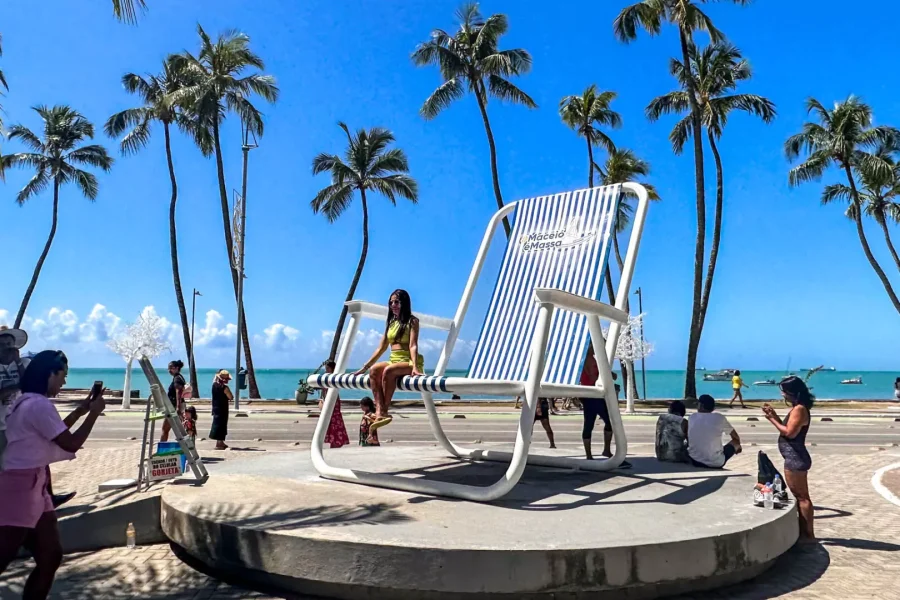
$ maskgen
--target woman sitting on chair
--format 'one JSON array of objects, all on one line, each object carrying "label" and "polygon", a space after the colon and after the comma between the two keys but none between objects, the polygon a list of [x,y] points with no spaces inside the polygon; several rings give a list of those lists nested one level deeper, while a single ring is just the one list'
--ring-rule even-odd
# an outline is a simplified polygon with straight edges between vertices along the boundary
[{"label": "woman sitting on chair", "polygon": [[[423,375],[424,359],[418,352],[419,320],[412,315],[410,295],[404,290],[398,289],[391,294],[385,328],[385,332],[378,347],[372,356],[356,374],[361,374],[370,369],[370,384],[376,406],[375,419],[372,428],[376,429],[389,423],[392,418],[387,414],[399,378],[410,375]],[[387,362],[376,362],[389,347],[391,351]]]}]

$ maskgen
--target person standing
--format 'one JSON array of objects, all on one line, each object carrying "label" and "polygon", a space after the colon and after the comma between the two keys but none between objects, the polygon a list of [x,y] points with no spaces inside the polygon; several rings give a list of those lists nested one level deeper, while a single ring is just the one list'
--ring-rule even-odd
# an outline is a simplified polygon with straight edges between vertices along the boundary
[{"label": "person standing", "polygon": [[729,408],[733,407],[734,401],[739,400],[742,408],[746,408],[742,394],[742,388],[746,387],[750,388],[743,382],[740,370],[736,370],[732,379],[733,396],[729,404]]},{"label": "person standing", "polygon": [[2,469],[4,451],[7,444],[6,437],[6,417],[8,409],[11,404],[20,393],[20,381],[25,369],[19,352],[27,343],[28,338],[26,332],[20,329],[13,329],[3,326],[0,330],[0,469]]},{"label": "person standing", "polygon": [[[105,407],[102,390],[90,397],[63,420],[49,398],[57,395],[65,383],[68,370],[68,360],[62,351],[43,351],[33,358],[21,379],[21,395],[14,400],[7,414],[7,445],[4,470],[0,471],[0,496],[3,500],[0,516],[0,574],[16,558],[22,545],[31,552],[36,565],[25,583],[23,598],[29,600],[43,600],[48,596],[62,559],[62,550],[57,519],[49,487],[49,464],[72,459],[88,438],[97,419]],[[75,432],[70,429],[84,416],[85,420]]]},{"label": "person standing", "polygon": [[900,400],[900,377],[895,378],[894,387],[894,395],[895,399]]},{"label": "person standing", "polygon": [[214,449],[225,450],[229,448],[225,443],[228,430],[229,409],[233,399],[233,395],[228,385],[231,379],[230,373],[223,369],[215,375],[211,393],[211,402],[212,422],[209,437],[217,442]]},{"label": "person standing", "polygon": [[550,424],[550,400],[547,398],[538,398],[538,403],[534,418],[534,422],[540,421],[547,435],[549,442],[549,446],[552,450],[556,448],[554,434]]},{"label": "person standing", "polygon": [[[325,437],[324,442],[330,444],[330,448],[338,448],[350,443],[349,437],[342,417],[340,396],[338,395]],[[325,371],[328,375],[334,373],[336,362],[329,360],[324,363]],[[324,388],[321,392],[321,397],[319,401],[319,409],[323,409],[325,396],[327,392]]]},{"label": "person standing", "polygon": [[[173,378],[168,390],[168,398],[170,402],[175,409],[178,416],[179,420],[183,420],[184,412],[184,400],[183,396],[186,383],[185,378],[180,374],[184,364],[181,360],[175,360],[168,363],[168,372]],[[161,436],[159,441],[164,442],[168,441],[169,434],[171,427],[167,418],[163,422]]]},{"label": "person standing", "polygon": [[[601,456],[608,458],[612,458],[611,445],[613,434],[609,411],[605,398],[600,397],[596,398],[585,398],[581,399],[583,411],[583,426],[582,437],[586,460],[592,460],[592,433],[597,417],[601,418],[604,423],[603,436],[604,444]],[[599,376],[599,368],[597,364],[592,345],[590,344],[580,378],[580,384],[584,386],[595,386]],[[628,468],[632,465],[624,460],[619,468]],[[617,401],[619,392],[619,385],[615,384]]]},{"label": "person standing", "polygon": [[811,421],[810,412],[814,402],[814,397],[803,380],[795,376],[790,376],[783,379],[779,385],[785,403],[791,407],[783,422],[768,403],[763,406],[765,417],[779,431],[778,446],[784,460],[785,482],[797,501],[801,540],[808,542],[815,541],[814,524],[814,510],[808,487],[808,473],[812,465],[812,459],[805,445],[806,438]]},{"label": "person standing", "polygon": [[[688,455],[693,465],[697,467],[718,469],[722,468],[731,457],[741,452],[742,448],[739,435],[733,427],[721,413],[715,413],[715,401],[710,395],[704,394],[698,400],[698,411],[688,419]],[[722,442],[723,433],[730,435],[730,441],[723,446]]]}]

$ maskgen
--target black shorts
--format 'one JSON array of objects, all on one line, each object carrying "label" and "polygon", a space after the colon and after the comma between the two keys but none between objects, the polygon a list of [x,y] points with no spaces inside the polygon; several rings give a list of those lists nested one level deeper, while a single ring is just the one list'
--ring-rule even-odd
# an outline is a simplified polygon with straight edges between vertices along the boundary
[{"label": "black shorts", "polygon": [[583,439],[590,439],[594,426],[595,421],[598,416],[604,421],[604,431],[612,431],[609,412],[605,399],[601,398],[583,398],[582,402],[584,417],[584,424],[582,436]]},{"label": "black shorts", "polygon": [[536,411],[534,419],[535,422],[543,420],[549,420],[550,414],[550,404],[548,398],[539,398],[540,416]]}]

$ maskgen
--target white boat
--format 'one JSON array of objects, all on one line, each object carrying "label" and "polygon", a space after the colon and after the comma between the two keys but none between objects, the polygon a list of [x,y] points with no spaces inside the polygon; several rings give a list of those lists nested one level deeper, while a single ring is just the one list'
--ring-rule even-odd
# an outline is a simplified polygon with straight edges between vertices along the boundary
[{"label": "white boat", "polygon": [[753,382],[753,385],[758,386],[774,386],[778,385],[778,384],[775,379],[767,379],[759,381]]},{"label": "white boat", "polygon": [[856,378],[845,379],[840,382],[841,384],[850,385],[859,385],[863,384],[863,382],[862,377],[854,377]]},{"label": "white boat", "polygon": [[723,382],[726,381],[730,382],[736,373],[736,369],[723,369],[717,372],[704,374],[703,381],[719,381]]}]

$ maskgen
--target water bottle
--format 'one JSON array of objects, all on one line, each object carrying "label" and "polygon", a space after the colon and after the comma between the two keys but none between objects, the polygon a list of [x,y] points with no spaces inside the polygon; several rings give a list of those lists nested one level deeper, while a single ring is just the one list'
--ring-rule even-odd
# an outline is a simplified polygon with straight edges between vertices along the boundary
[{"label": "water bottle", "polygon": [[129,523],[126,529],[126,545],[128,549],[134,549],[136,546],[136,532],[133,523]]},{"label": "water bottle", "polygon": [[764,509],[774,509],[774,496],[772,488],[772,483],[770,482],[763,488],[764,500]]},{"label": "water bottle", "polygon": [[780,475],[776,475],[773,484],[773,489],[775,494],[780,494],[784,491],[783,486],[782,479],[781,481]]}]

